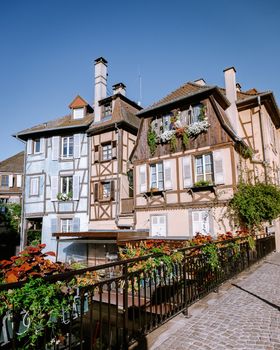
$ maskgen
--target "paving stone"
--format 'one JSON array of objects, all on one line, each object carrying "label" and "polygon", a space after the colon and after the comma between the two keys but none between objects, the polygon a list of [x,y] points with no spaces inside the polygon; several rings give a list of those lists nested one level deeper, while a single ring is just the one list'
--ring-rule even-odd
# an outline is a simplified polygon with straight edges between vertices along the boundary
[{"label": "paving stone", "polygon": [[[279,293],[280,287],[280,253],[273,253],[264,261],[257,265],[252,266],[249,271],[245,271],[235,278],[219,288],[219,293],[213,293],[193,306],[189,308],[189,313],[193,316],[188,319],[184,318],[180,315],[173,319],[173,323],[177,319],[180,323],[173,333],[163,337],[159,336],[164,340],[160,343],[160,338],[148,349],[153,350],[162,350],[173,349],[188,350],[192,349],[207,350],[225,350],[229,349],[234,350],[280,350],[280,311],[279,313],[280,299]],[[231,285],[233,284],[240,286],[243,290]],[[195,313],[192,314],[192,307]]]}]

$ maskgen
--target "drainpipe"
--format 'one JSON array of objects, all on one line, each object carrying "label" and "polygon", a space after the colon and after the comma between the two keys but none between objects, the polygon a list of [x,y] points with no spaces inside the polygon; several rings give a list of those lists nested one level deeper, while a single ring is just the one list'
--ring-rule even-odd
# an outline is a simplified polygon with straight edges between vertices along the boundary
[{"label": "drainpipe", "polygon": [[15,137],[15,138],[23,143],[24,143],[25,147],[24,156],[23,173],[22,186],[21,208],[21,214],[20,241],[20,251],[24,250],[23,249],[26,244],[25,225],[25,213],[24,209],[25,205],[25,199],[24,201],[25,195],[25,191],[26,175],[25,177],[26,171],[26,167],[27,143],[19,138],[16,134]]},{"label": "drainpipe", "polygon": [[259,109],[259,120],[260,124],[261,138],[262,145],[263,159],[264,170],[265,182],[267,185],[267,163],[265,147],[264,141],[263,126],[262,120],[263,118],[263,114],[261,108],[261,101],[260,96],[257,96],[257,98]]},{"label": "drainpipe", "polygon": [[120,205],[120,162],[121,156],[120,151],[121,151],[120,147],[121,141],[121,135],[120,130],[118,127],[117,123],[115,123],[115,128],[117,135],[117,188],[116,203],[116,207],[115,222],[117,227],[119,223]]}]

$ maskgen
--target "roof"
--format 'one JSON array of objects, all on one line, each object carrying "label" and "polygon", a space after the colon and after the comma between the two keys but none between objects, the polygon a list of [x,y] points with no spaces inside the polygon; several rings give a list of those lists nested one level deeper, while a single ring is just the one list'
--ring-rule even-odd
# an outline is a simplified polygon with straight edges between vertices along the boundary
[{"label": "roof", "polygon": [[83,119],[73,119],[71,114],[65,116],[60,118],[43,123],[21,131],[16,134],[16,136],[22,139],[27,139],[27,135],[38,133],[42,133],[59,130],[78,127],[86,127],[90,125],[93,119],[93,115],[92,113],[88,113]]},{"label": "roof", "polygon": [[71,103],[70,102],[69,108],[79,108],[83,107],[88,106],[88,104],[81,96],[77,95]]},{"label": "roof", "polygon": [[0,162],[0,172],[22,173],[23,173],[24,161],[24,153],[23,151],[19,153],[18,153],[15,155],[4,160]]},{"label": "roof", "polygon": [[139,129],[140,121],[136,114],[142,108],[136,105],[133,101],[131,101],[120,94],[116,94],[115,103],[113,111],[111,118],[105,118],[99,122],[92,123],[88,131],[89,133],[95,133],[100,131],[111,126],[114,126],[115,124],[124,123],[136,130]]}]

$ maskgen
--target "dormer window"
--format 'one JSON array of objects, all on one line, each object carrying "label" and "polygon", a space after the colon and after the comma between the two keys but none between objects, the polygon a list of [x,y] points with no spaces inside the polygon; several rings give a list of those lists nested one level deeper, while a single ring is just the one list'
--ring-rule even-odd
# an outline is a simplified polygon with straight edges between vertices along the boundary
[{"label": "dormer window", "polygon": [[84,118],[84,108],[77,108],[73,109],[73,119],[80,119]]},{"label": "dormer window", "polygon": [[112,115],[112,103],[110,102],[106,103],[102,106],[102,118],[104,118]]}]

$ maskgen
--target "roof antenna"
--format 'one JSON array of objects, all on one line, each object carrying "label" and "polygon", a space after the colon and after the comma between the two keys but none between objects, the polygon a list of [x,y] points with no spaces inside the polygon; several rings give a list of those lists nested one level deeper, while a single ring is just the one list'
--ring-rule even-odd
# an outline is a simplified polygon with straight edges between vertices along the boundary
[{"label": "roof antenna", "polygon": [[142,96],[142,79],[140,69],[140,65],[139,67],[138,79],[139,83],[139,96],[138,105],[141,106]]}]

